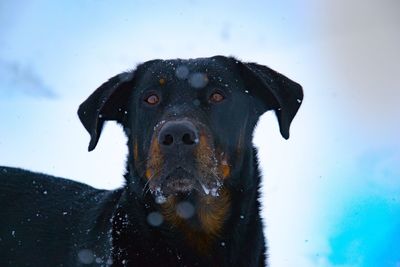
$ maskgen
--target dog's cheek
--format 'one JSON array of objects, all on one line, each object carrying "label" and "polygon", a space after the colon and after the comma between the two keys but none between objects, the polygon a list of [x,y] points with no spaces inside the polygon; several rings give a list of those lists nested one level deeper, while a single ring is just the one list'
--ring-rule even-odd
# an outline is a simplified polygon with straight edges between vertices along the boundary
[{"label": "dog's cheek", "polygon": [[220,149],[221,152],[218,153],[219,167],[218,165],[219,173],[225,180],[232,176],[240,166],[242,166],[247,143],[246,139],[246,126],[242,126],[238,131],[236,138],[232,140],[230,144],[226,145],[226,147]]},{"label": "dog's cheek", "polygon": [[206,174],[210,172],[210,170],[214,169],[215,167],[213,160],[215,157],[214,152],[212,148],[209,143],[207,136],[204,132],[201,132],[199,138],[199,144],[195,151],[195,155],[197,163],[197,167],[200,174]]},{"label": "dog's cheek", "polygon": [[231,170],[229,163],[227,154],[223,152],[223,153],[219,154],[221,155],[221,159],[219,161],[219,173],[222,178],[223,176],[223,179],[227,179],[230,176]]},{"label": "dog's cheek", "polygon": [[133,147],[133,152],[135,165],[138,165],[139,161],[140,163],[139,157],[138,146],[137,137],[135,137]]},{"label": "dog's cheek", "polygon": [[236,148],[236,156],[238,160],[240,160],[244,150],[244,145],[245,139],[244,141],[246,131],[245,128],[246,127],[241,127],[240,129],[238,138]]},{"label": "dog's cheek", "polygon": [[151,179],[161,170],[162,166],[163,158],[161,152],[160,146],[157,140],[157,138],[153,137],[151,141],[150,147],[147,158],[149,159],[147,163],[146,168],[145,174],[146,178],[150,180]]}]

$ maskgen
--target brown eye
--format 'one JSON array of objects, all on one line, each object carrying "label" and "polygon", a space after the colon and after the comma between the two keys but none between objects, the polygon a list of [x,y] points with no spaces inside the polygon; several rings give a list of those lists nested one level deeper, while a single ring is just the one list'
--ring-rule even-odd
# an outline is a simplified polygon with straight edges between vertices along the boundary
[{"label": "brown eye", "polygon": [[156,94],[153,94],[149,95],[149,96],[145,98],[145,102],[150,105],[155,105],[159,103],[159,98]]},{"label": "brown eye", "polygon": [[217,92],[213,92],[215,93],[211,94],[210,99],[211,102],[218,103],[224,100],[224,96],[221,93]]}]

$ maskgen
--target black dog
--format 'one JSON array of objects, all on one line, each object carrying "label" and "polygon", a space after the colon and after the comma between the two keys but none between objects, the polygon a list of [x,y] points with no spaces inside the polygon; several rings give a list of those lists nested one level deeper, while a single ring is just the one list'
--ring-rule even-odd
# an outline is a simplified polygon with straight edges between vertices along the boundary
[{"label": "black dog", "polygon": [[253,63],[242,63],[234,58],[216,57],[185,60],[153,60],[139,65],[136,70],[117,75],[99,87],[79,108],[78,115],[91,137],[89,151],[96,147],[104,121],[113,120],[122,125],[128,139],[129,152],[124,187],[114,191],[98,190],[77,182],[12,168],[0,167],[0,266],[264,266],[266,262],[266,246],[259,211],[259,195],[260,175],[257,164],[256,152],[252,145],[252,133],[260,115],[269,109],[276,112],[282,136],[288,139],[290,124],[298,109],[303,97],[301,86],[267,67]]}]

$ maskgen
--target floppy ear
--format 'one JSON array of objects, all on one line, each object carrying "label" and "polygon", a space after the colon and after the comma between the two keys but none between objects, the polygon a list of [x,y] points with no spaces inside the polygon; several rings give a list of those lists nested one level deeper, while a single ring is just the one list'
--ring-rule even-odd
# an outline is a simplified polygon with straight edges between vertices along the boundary
[{"label": "floppy ear", "polygon": [[114,120],[118,122],[122,122],[127,113],[127,104],[130,92],[133,86],[133,72],[125,72],[111,78],[94,91],[79,107],[78,114],[79,118],[86,129],[89,133],[91,138],[88,149],[90,152],[96,147],[103,125],[106,120]]},{"label": "floppy ear", "polygon": [[243,63],[244,71],[243,71],[245,82],[251,91],[261,99],[263,105],[262,112],[264,112],[270,109],[274,109],[278,120],[281,134],[285,139],[289,139],[289,131],[290,125],[302,102],[303,98],[303,91],[301,85],[293,81],[281,74],[265,66],[254,63]]}]

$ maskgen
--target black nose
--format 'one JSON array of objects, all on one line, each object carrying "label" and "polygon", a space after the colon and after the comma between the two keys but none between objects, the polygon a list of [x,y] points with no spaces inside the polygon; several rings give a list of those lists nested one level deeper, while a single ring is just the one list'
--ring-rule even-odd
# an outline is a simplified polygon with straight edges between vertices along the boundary
[{"label": "black nose", "polygon": [[164,124],[161,129],[158,136],[158,140],[159,144],[165,148],[174,148],[179,146],[186,147],[195,146],[198,142],[198,134],[195,126],[189,121],[184,120],[182,121],[170,121]]}]

